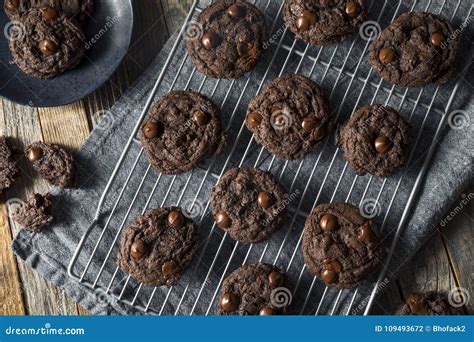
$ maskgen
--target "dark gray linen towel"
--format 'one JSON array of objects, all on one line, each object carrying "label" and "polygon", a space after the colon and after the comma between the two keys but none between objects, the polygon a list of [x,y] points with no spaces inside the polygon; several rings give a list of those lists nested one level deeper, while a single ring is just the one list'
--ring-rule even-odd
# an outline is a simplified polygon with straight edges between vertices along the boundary
[{"label": "dark gray linen towel", "polygon": [[[458,64],[460,75],[455,82],[439,87],[431,85],[423,89],[411,89],[404,95],[405,89],[396,87],[387,104],[401,110],[401,114],[413,124],[413,142],[418,141],[409,168],[385,180],[368,176],[356,178],[350,167],[346,168],[340,151],[335,154],[334,137],[330,137],[325,148],[321,146],[301,164],[298,160],[286,163],[272,157],[253,142],[247,147],[251,136],[242,124],[247,103],[255,94],[265,74],[265,84],[278,75],[283,64],[287,73],[295,72],[301,59],[301,53],[294,53],[286,60],[288,52],[283,46],[268,69],[269,62],[284,31],[280,14],[264,59],[255,71],[238,80],[206,80],[196,71],[188,87],[208,95],[222,108],[224,125],[229,128],[229,148],[213,161],[207,161],[191,173],[178,176],[161,176],[149,169],[145,156],[141,154],[139,141],[134,140],[104,202],[99,222],[90,232],[79,255],[73,272],[81,274],[102,232],[102,237],[84,278],[86,283],[93,283],[104,261],[97,289],[87,287],[68,276],[67,266],[80,240],[93,218],[102,193],[177,36],[173,37],[135,85],[130,88],[102,120],[76,155],[78,164],[77,189],[61,191],[54,189],[56,223],[41,234],[32,234],[22,230],[12,244],[13,251],[31,267],[64,290],[84,307],[96,314],[140,314],[144,312],[116,299],[122,291],[122,298],[131,301],[138,290],[135,304],[148,307],[153,312],[187,314],[215,313],[215,295],[222,277],[243,263],[257,261],[274,262],[288,273],[291,290],[297,289],[293,295],[293,307],[302,308],[306,300],[305,313],[315,313],[321,297],[325,292],[319,313],[330,313],[338,291],[324,291],[325,287],[304,269],[299,243],[304,220],[317,198],[318,203],[334,200],[369,205],[380,196],[373,217],[389,247],[423,161],[456,82],[460,84],[447,115],[456,109],[436,146],[436,150],[396,249],[385,280],[380,287],[381,293],[421,245],[433,235],[440,221],[472,178],[474,149],[473,136],[474,130],[472,69],[461,70],[471,62],[472,25],[463,28],[463,42]],[[196,222],[203,216],[200,232],[203,243],[194,264],[174,289],[140,287],[131,279],[123,291],[127,276],[120,271],[115,274],[120,230],[142,211],[148,201],[148,207],[177,205],[188,207],[197,198],[192,213]],[[207,202],[209,191],[223,170],[239,165],[269,169],[295,198],[289,204],[290,213],[300,209],[294,221],[288,220],[283,229],[275,234],[269,242],[252,246],[236,244],[218,228],[213,229]],[[370,71],[364,51],[367,42],[355,34],[356,43],[351,50],[352,40],[333,46],[310,48],[305,56],[317,57],[317,63],[313,65],[313,59],[305,58],[298,71],[313,78],[329,93],[334,115],[340,114],[339,122],[343,122],[355,108],[371,103],[385,103],[392,88],[385,81],[379,87],[379,78]],[[159,89],[156,98],[167,92],[176,78],[175,89],[184,89],[193,70],[189,59],[182,65],[185,49],[181,43]],[[405,1],[400,7],[386,8],[382,18],[377,18],[384,2],[375,0],[369,18],[385,27],[394,16],[409,10],[413,2]],[[456,12],[457,1],[449,1],[441,12],[448,17],[454,15],[454,24],[460,27],[470,10],[470,5],[463,1]],[[362,314],[375,278],[375,274],[357,293],[351,313]],[[340,293],[340,304],[334,312],[344,314],[354,292],[347,290]],[[266,12],[270,22],[277,12],[278,2],[271,2]],[[287,33],[283,39],[284,47],[292,46],[291,34]],[[439,2],[434,1],[427,9],[431,12],[440,11]],[[417,1],[415,9],[423,10],[429,2]],[[122,187],[131,169],[135,171],[121,194]],[[116,201],[120,198],[107,227],[103,230]],[[302,45],[298,41],[294,49],[302,52]],[[267,2],[257,2],[263,8]],[[328,60],[334,66],[327,69]],[[103,290],[110,285],[109,294]],[[241,96],[239,106],[233,110]]]}]

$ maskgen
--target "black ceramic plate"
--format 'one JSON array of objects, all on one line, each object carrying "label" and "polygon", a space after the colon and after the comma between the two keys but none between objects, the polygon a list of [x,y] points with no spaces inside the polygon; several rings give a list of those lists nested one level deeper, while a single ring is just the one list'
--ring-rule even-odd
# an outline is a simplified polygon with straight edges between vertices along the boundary
[{"label": "black ceramic plate", "polygon": [[87,50],[86,55],[79,66],[62,74],[55,78],[48,80],[43,80],[31,77],[25,74],[16,66],[10,63],[11,57],[8,45],[8,28],[11,24],[3,9],[3,1],[0,0],[1,5],[0,16],[0,29],[2,29],[0,40],[0,95],[14,102],[35,107],[49,107],[63,105],[74,102],[90,94],[105,82],[117,68],[125,55],[130,44],[133,25],[133,13],[131,0],[96,0],[94,16],[85,23],[85,32],[87,39]]}]

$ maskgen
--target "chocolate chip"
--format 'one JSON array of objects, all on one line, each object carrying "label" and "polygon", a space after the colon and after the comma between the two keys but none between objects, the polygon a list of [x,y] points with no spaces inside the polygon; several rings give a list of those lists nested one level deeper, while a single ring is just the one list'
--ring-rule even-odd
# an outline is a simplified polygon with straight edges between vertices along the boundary
[{"label": "chocolate chip", "polygon": [[202,111],[196,111],[193,115],[193,120],[198,126],[202,126],[206,125],[209,121],[209,118],[207,114]]},{"label": "chocolate chip", "polygon": [[330,214],[326,214],[322,216],[319,223],[322,230],[328,232],[326,231],[331,231],[336,229],[338,225],[337,219],[334,215]]},{"label": "chocolate chip", "polygon": [[265,209],[269,208],[270,207],[274,204],[274,200],[271,195],[266,192],[260,192],[258,195],[258,202],[259,206]]},{"label": "chocolate chip", "polygon": [[143,132],[146,138],[150,139],[154,138],[159,137],[164,133],[164,125],[160,122],[153,122],[149,121],[151,122],[146,123],[143,128]]},{"label": "chocolate chip", "polygon": [[317,20],[317,16],[313,13],[309,11],[305,10],[300,16],[298,16],[296,24],[297,29],[304,32],[309,30],[312,26],[316,24]]},{"label": "chocolate chip", "polygon": [[273,315],[275,314],[273,309],[268,307],[264,307],[266,308],[262,308],[259,312],[259,315],[264,316],[268,316]]},{"label": "chocolate chip", "polygon": [[262,116],[257,112],[253,112],[249,113],[246,120],[249,127],[254,128],[256,128],[261,124],[262,120]]},{"label": "chocolate chip", "polygon": [[174,260],[170,260],[170,261],[165,262],[162,266],[161,270],[164,277],[168,277],[173,274],[177,270],[178,266],[178,263],[175,261]]},{"label": "chocolate chip", "polygon": [[379,53],[379,59],[381,63],[386,65],[389,64],[394,61],[396,57],[395,52],[393,49],[389,48],[383,48]]},{"label": "chocolate chip", "polygon": [[14,11],[18,9],[19,7],[19,0],[6,0],[6,8],[11,11]]},{"label": "chocolate chip", "polygon": [[310,134],[313,130],[319,123],[319,122],[315,117],[311,116],[306,116],[308,117],[305,117],[302,123],[302,127],[304,131],[308,134]]},{"label": "chocolate chip", "polygon": [[148,249],[148,248],[147,244],[142,241],[143,240],[136,240],[134,241],[131,247],[131,256],[135,259],[140,259],[147,253]]},{"label": "chocolate chip", "polygon": [[392,145],[391,141],[388,138],[384,137],[377,137],[374,143],[375,149],[378,153],[383,154],[387,153],[390,149]]},{"label": "chocolate chip", "polygon": [[373,242],[374,238],[374,235],[369,223],[367,221],[364,225],[359,228],[358,240],[367,244]]},{"label": "chocolate chip", "polygon": [[42,14],[44,22],[50,22],[55,20],[59,18],[60,14],[59,13],[56,9],[49,7],[44,6],[40,10]]},{"label": "chocolate chip", "polygon": [[54,55],[56,52],[57,54],[58,49],[57,45],[52,41],[48,39],[46,39],[41,42],[40,42],[38,47],[39,49],[44,55],[49,56]]},{"label": "chocolate chip", "polygon": [[32,148],[28,150],[27,157],[31,162],[37,161],[38,160],[42,157],[43,153],[42,149],[36,147],[32,147]]},{"label": "chocolate chip", "polygon": [[220,37],[216,34],[212,32],[208,32],[204,34],[201,41],[202,41],[202,45],[203,45],[205,49],[210,50],[219,46],[220,42],[221,42]]},{"label": "chocolate chip", "polygon": [[430,40],[431,44],[436,47],[441,47],[446,40],[446,37],[440,32],[436,32],[431,35]]},{"label": "chocolate chip", "polygon": [[237,45],[237,52],[241,57],[245,57],[249,55],[249,51],[252,47],[252,45],[248,43],[244,42],[238,42]]},{"label": "chocolate chip", "polygon": [[279,272],[277,271],[273,271],[269,274],[268,279],[270,283],[273,287],[279,287],[283,285],[285,278],[285,276]]},{"label": "chocolate chip", "polygon": [[215,218],[216,222],[217,225],[222,228],[229,228],[231,224],[231,221],[228,215],[223,211],[218,211]]},{"label": "chocolate chip", "polygon": [[329,284],[333,282],[337,277],[337,273],[331,270],[325,269],[327,270],[323,270],[321,274],[321,278],[325,283]]},{"label": "chocolate chip", "polygon": [[181,212],[174,210],[168,214],[168,222],[171,226],[176,228],[181,226],[184,224],[185,220],[185,219]]},{"label": "chocolate chip", "polygon": [[233,293],[226,293],[222,296],[221,301],[221,307],[223,311],[229,312],[237,310],[240,303],[240,298],[236,295]]},{"label": "chocolate chip", "polygon": [[349,17],[354,18],[358,16],[361,12],[361,9],[359,4],[355,2],[349,2],[346,7],[346,13]]},{"label": "chocolate chip", "polygon": [[326,126],[324,125],[317,127],[310,136],[313,141],[317,141],[321,140],[326,137],[327,131]]},{"label": "chocolate chip", "polygon": [[243,17],[245,14],[245,9],[242,7],[235,4],[231,4],[233,5],[229,6],[227,11],[228,15],[234,18],[236,18]]}]

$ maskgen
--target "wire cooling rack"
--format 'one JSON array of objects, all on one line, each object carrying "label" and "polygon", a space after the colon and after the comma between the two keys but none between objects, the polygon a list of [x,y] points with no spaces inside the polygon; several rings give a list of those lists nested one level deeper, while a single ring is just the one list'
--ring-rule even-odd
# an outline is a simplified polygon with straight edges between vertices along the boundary
[{"label": "wire cooling rack", "polygon": [[[435,4],[431,1],[368,1],[370,19],[350,42],[329,46],[311,46],[295,40],[281,20],[282,1],[256,1],[256,5],[266,14],[272,34],[266,47],[265,58],[258,69],[238,80],[215,80],[200,75],[192,65],[185,49],[185,41],[196,28],[193,19],[207,4],[201,0],[194,2],[157,80],[101,197],[93,221],[77,247],[68,269],[69,275],[86,286],[104,292],[114,300],[118,300],[151,314],[215,314],[220,285],[227,274],[242,264],[258,261],[272,263],[286,271],[289,277],[293,307],[301,314],[368,314],[377,294],[388,284],[387,268],[391,261],[438,142],[449,122],[460,81],[444,86],[431,85],[425,88],[411,89],[395,87],[381,80],[367,64],[366,55],[370,42],[382,29],[403,12],[419,10],[442,14],[459,25],[471,19],[472,5],[468,13],[458,13],[462,0]],[[309,76],[324,87],[329,94],[335,117],[342,123],[357,107],[378,102],[397,108],[414,128],[413,147],[406,169],[391,178],[361,177],[354,174],[330,138],[309,157],[301,161],[284,161],[277,159],[255,143],[244,125],[247,96],[256,96],[271,79],[285,73],[299,73]],[[157,173],[146,163],[145,172],[137,172],[146,159],[137,139],[139,127],[159,92],[190,88],[204,92],[222,107],[232,143],[225,155],[205,162],[192,172],[178,176],[169,176]],[[381,272],[355,290],[336,290],[326,287],[306,270],[300,251],[304,220],[313,207],[320,203],[334,201],[350,202],[358,206],[378,223],[378,234],[385,238],[388,254]],[[138,215],[152,206],[180,206],[194,213],[195,222],[199,225],[202,242],[194,263],[177,286],[157,288],[139,284],[118,269],[115,262],[122,230]],[[290,195],[289,218],[285,226],[266,243],[246,245],[234,241],[213,224],[208,199],[210,189],[225,171],[234,166],[258,167],[271,172],[283,183]],[[168,89],[163,89],[165,79],[172,80]],[[162,189],[161,195],[157,198],[157,189]]]}]

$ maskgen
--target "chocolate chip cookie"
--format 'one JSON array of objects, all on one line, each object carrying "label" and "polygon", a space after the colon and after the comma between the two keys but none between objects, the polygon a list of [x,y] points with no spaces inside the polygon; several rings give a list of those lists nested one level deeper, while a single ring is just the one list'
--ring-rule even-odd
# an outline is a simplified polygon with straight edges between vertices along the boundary
[{"label": "chocolate chip cookie", "polygon": [[246,243],[257,243],[268,239],[282,224],[286,215],[287,198],[282,187],[270,173],[252,168],[235,168],[227,171],[221,178],[218,183],[211,191],[211,206],[216,224],[225,231],[235,240]]},{"label": "chocolate chip cookie", "polygon": [[372,221],[363,217],[358,208],[346,203],[334,203],[332,204],[321,204],[315,207],[305,223],[302,247],[305,263],[309,271],[322,280],[327,285],[334,288],[351,288],[356,286],[381,265],[384,254],[383,242],[375,234]]},{"label": "chocolate chip cookie", "polygon": [[0,136],[0,194],[5,190],[9,188],[13,183],[15,178],[18,173],[18,169],[15,162],[12,157],[12,152],[8,144],[7,140],[5,136]]},{"label": "chocolate chip cookie", "polygon": [[220,299],[218,311],[222,315],[270,315],[287,314],[291,303],[291,291],[286,287],[286,276],[282,271],[275,267],[264,263],[259,262],[254,264],[244,265],[233,271],[223,282],[220,292]]},{"label": "chocolate chip cookie", "polygon": [[364,0],[285,0],[284,9],[284,19],[287,26],[295,35],[299,39],[311,44],[317,44],[317,45],[337,43],[349,37],[358,30],[365,19],[365,9]]},{"label": "chocolate chip cookie", "polygon": [[458,315],[462,314],[461,310],[452,306],[448,304],[444,297],[434,292],[429,292],[424,294],[420,294],[414,293],[409,295],[406,299],[406,303],[397,310],[396,314],[399,315]]},{"label": "chocolate chip cookie", "polygon": [[409,12],[401,15],[389,25],[369,47],[369,62],[382,78],[393,84],[412,87],[423,86],[430,83],[444,83],[452,79],[455,75],[454,63],[458,47],[458,38],[452,26],[447,19],[441,16],[422,12]]},{"label": "chocolate chip cookie", "polygon": [[94,0],[5,0],[4,7],[5,12],[11,20],[19,20],[24,13],[33,8],[44,7],[44,6],[53,8],[71,19],[73,18],[83,24],[88,18],[92,16],[94,9]]},{"label": "chocolate chip cookie", "polygon": [[40,176],[46,180],[52,185],[62,188],[73,188],[76,168],[73,155],[57,145],[53,145],[42,142],[35,142],[26,148],[25,153],[26,156]]},{"label": "chocolate chip cookie", "polygon": [[257,64],[264,50],[263,45],[266,39],[266,29],[265,18],[258,8],[248,2],[223,0],[213,3],[202,11],[195,22],[190,22],[186,35],[188,51],[193,63],[199,71],[208,76],[216,78],[237,78],[249,71]]},{"label": "chocolate chip cookie", "polygon": [[301,159],[314,150],[317,145],[327,137],[333,125],[330,116],[329,102],[321,89],[311,80],[301,75],[286,75],[271,82],[259,95],[252,99],[249,105],[246,120],[247,127],[253,133],[257,142],[262,145],[271,153],[282,159],[289,160]]},{"label": "chocolate chip cookie", "polygon": [[13,63],[17,65],[23,72],[33,77],[47,79],[52,78],[62,73],[68,69],[76,67],[82,59],[85,47],[85,37],[82,29],[75,24],[75,22],[63,15],[58,11],[50,7],[42,7],[29,10],[21,17],[22,34],[18,36],[18,39],[11,39],[9,42],[9,47],[11,51]]},{"label": "chocolate chip cookie", "polygon": [[386,177],[392,174],[398,169],[405,165],[409,151],[410,133],[410,125],[400,117],[396,110],[391,108],[378,105],[374,105],[361,108],[354,113],[351,117],[338,131],[336,135],[336,144],[344,149],[344,157],[358,175],[365,175],[367,172],[380,177]]},{"label": "chocolate chip cookie", "polygon": [[220,153],[226,145],[226,135],[221,126],[221,116],[219,108],[203,95],[192,91],[173,91],[162,97],[151,109],[148,118],[141,128],[140,139],[150,163],[155,169],[165,174],[179,174],[190,171],[203,159]]},{"label": "chocolate chip cookie", "polygon": [[158,208],[149,210],[135,219],[123,232],[118,260],[118,266],[124,271],[140,282],[148,285],[159,286],[166,285],[171,286],[176,284],[189,266],[198,247],[198,231],[196,225],[190,220],[184,216],[181,209],[176,207]]},{"label": "chocolate chip cookie", "polygon": [[48,193],[44,196],[38,194],[34,194],[29,197],[27,201],[22,203],[22,205],[15,209],[12,214],[12,218],[22,227],[32,232],[39,232],[46,226],[52,223],[54,220],[52,213],[52,207],[53,203],[51,194]]}]

